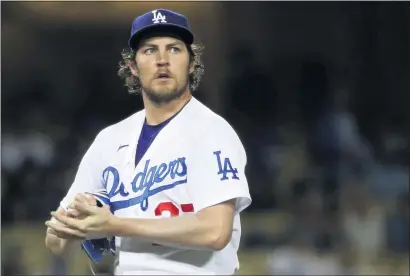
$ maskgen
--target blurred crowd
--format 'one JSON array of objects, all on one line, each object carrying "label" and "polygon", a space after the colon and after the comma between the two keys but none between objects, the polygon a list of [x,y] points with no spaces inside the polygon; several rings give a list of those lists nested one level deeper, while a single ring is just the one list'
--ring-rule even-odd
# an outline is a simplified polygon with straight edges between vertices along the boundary
[{"label": "blurred crowd", "polygon": [[[274,89],[269,86],[270,76],[261,74],[253,77],[251,68],[244,68],[250,70],[231,82],[229,90],[233,92],[232,108],[227,112],[227,118],[237,130],[246,148],[248,156],[247,170],[253,202],[246,214],[277,212],[289,214],[283,233],[270,236],[266,230],[262,236],[257,230],[244,235],[243,248],[271,250],[268,272],[272,274],[314,274],[320,272],[337,274],[346,273],[344,264],[351,262],[361,262],[374,261],[382,253],[409,254],[408,164],[404,161],[408,145],[403,133],[386,133],[382,127],[379,134],[384,138],[382,147],[376,153],[371,141],[362,135],[355,116],[347,107],[348,92],[343,87],[331,94],[332,102],[327,101],[322,111],[310,115],[309,103],[301,103],[299,115],[290,119],[278,118],[275,106]],[[50,211],[56,208],[70,185],[82,156],[98,131],[113,122],[95,119],[100,115],[89,112],[70,118],[63,124],[56,123],[59,114],[55,113],[55,107],[49,106],[36,95],[36,99],[21,99],[9,110],[3,108],[3,118],[11,118],[2,122],[2,205],[2,224],[7,225],[17,221],[44,221]],[[343,264],[335,259],[325,261],[317,256],[331,252],[339,252],[343,257]],[[248,91],[265,91],[260,95],[250,95]],[[316,256],[305,252],[315,252]],[[43,91],[41,86],[35,89]]]},{"label": "blurred crowd", "polygon": [[[265,210],[261,219],[265,225],[272,223],[282,223],[281,230],[270,236],[266,229],[255,231],[245,237],[245,247],[262,248],[268,252],[266,273],[276,275],[302,275],[381,274],[408,274],[409,232],[409,196],[408,141],[405,135],[405,125],[392,127],[362,116],[361,122],[353,110],[349,82],[329,83],[324,64],[307,62],[302,65],[299,89],[299,101],[293,106],[279,106],[272,76],[255,67],[251,61],[243,63],[243,74],[232,80],[229,88],[232,92],[232,110],[229,117],[232,123],[240,133],[248,153],[248,175],[254,200],[249,212],[253,214]],[[372,135],[368,137],[360,125],[375,125]],[[286,219],[268,220],[271,212],[285,214]],[[402,265],[385,261],[401,259]],[[382,266],[391,266],[382,268],[372,266],[378,262]],[[243,61],[250,53],[243,55]],[[294,113],[287,112],[294,107]],[[367,109],[365,105],[357,107]]]},{"label": "blurred crowd", "polygon": [[[373,274],[378,273],[369,265],[380,264],[380,260],[401,260],[409,257],[409,166],[407,159],[409,148],[405,123],[378,122],[366,116],[366,104],[372,101],[371,93],[366,94],[366,101],[360,106],[352,105],[353,90],[350,79],[334,81],[329,77],[326,65],[316,62],[302,62],[296,99],[291,105],[284,103],[271,73],[256,65],[250,49],[238,46],[234,51],[235,58],[229,63],[235,73],[224,84],[230,100],[221,112],[237,131],[246,149],[248,158],[247,174],[253,200],[251,207],[244,214],[242,252],[263,252],[263,273],[273,275],[308,275]],[[143,107],[137,97],[127,96],[119,81],[107,89],[101,86],[104,70],[96,63],[80,70],[93,73],[79,80],[77,75],[67,74],[68,79],[75,79],[76,83],[64,88],[46,79],[28,79],[17,87],[24,87],[25,91],[13,91],[2,98],[2,172],[1,176],[2,202],[2,226],[7,227],[23,221],[42,222],[48,218],[50,211],[56,208],[72,182],[81,158],[97,133],[103,128],[120,120],[135,111],[136,106]],[[19,262],[22,248],[16,246],[4,249],[3,272],[7,274],[31,273],[25,264]],[[49,268],[54,275],[67,273],[65,264],[59,259],[52,258]],[[114,104],[105,101],[116,87],[115,93],[124,95],[117,97]],[[199,100],[206,101],[206,91],[198,91]],[[386,117],[395,109],[394,105],[382,111]],[[70,88],[78,90],[71,97],[66,95]],[[395,268],[400,267],[394,262],[388,264]],[[128,104],[134,100],[138,104]]]}]

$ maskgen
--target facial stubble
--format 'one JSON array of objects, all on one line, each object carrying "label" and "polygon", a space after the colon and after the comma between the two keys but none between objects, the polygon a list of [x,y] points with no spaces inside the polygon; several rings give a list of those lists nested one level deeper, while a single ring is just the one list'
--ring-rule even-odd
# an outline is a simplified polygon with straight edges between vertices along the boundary
[{"label": "facial stubble", "polygon": [[177,82],[176,88],[172,90],[166,91],[160,91],[163,90],[167,90],[169,89],[165,86],[161,88],[157,89],[153,89],[153,88],[148,86],[144,86],[140,78],[141,89],[142,87],[142,93],[144,93],[151,102],[157,105],[161,105],[166,104],[180,98],[186,92],[189,85],[189,75],[187,75],[185,85],[179,88]]},{"label": "facial stubble", "polygon": [[[160,105],[168,103],[181,97],[185,92],[187,90],[188,82],[187,81],[185,85],[184,86],[180,88],[176,87],[175,89],[168,91],[161,91],[161,88],[160,88],[156,90],[152,89],[149,87],[142,87],[143,92],[147,97],[150,101],[158,105]],[[167,89],[165,88],[165,86],[163,90]]]}]

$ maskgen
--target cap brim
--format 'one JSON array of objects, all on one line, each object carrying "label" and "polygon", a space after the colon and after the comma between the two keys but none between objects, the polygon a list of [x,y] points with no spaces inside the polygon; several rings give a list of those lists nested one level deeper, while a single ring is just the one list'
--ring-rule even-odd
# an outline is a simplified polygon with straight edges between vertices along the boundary
[{"label": "cap brim", "polygon": [[168,23],[166,24],[159,24],[151,25],[141,29],[137,32],[130,38],[128,43],[130,48],[135,49],[138,45],[141,40],[148,35],[158,33],[156,32],[167,34],[165,33],[173,34],[179,37],[183,41],[190,46],[194,41],[194,36],[190,30],[182,26]]}]

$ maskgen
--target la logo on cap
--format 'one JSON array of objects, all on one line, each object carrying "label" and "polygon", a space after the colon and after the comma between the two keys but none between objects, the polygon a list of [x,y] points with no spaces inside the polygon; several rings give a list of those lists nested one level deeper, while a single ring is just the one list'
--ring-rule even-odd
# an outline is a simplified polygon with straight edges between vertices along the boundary
[{"label": "la logo on cap", "polygon": [[167,23],[166,18],[166,16],[161,14],[161,12],[156,11],[158,10],[153,10],[152,12],[153,16],[153,20],[152,18],[153,23]]}]

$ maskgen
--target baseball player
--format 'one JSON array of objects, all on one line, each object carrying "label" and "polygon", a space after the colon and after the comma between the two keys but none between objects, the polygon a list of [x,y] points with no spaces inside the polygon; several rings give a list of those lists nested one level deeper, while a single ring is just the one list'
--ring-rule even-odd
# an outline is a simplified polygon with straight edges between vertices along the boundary
[{"label": "baseball player", "polygon": [[198,85],[203,71],[203,66],[200,59],[202,48],[194,44],[194,37],[185,16],[166,9],[156,9],[136,18],[132,24],[128,50],[122,52],[119,74],[124,79],[130,93],[141,93],[145,109],[121,121],[102,130],[95,139],[81,161],[75,179],[57,211],[51,213],[52,219],[46,222],[47,228],[46,245],[55,254],[64,254],[72,248],[80,248],[80,244],[93,261],[98,261],[102,251],[107,250],[107,243],[95,243],[115,236],[115,245],[110,245],[115,252],[115,275],[147,275],[216,274],[233,275],[239,268],[237,253],[241,234],[240,213],[251,204],[251,199],[245,174],[246,154],[238,135],[227,122],[193,97],[192,93]]}]

